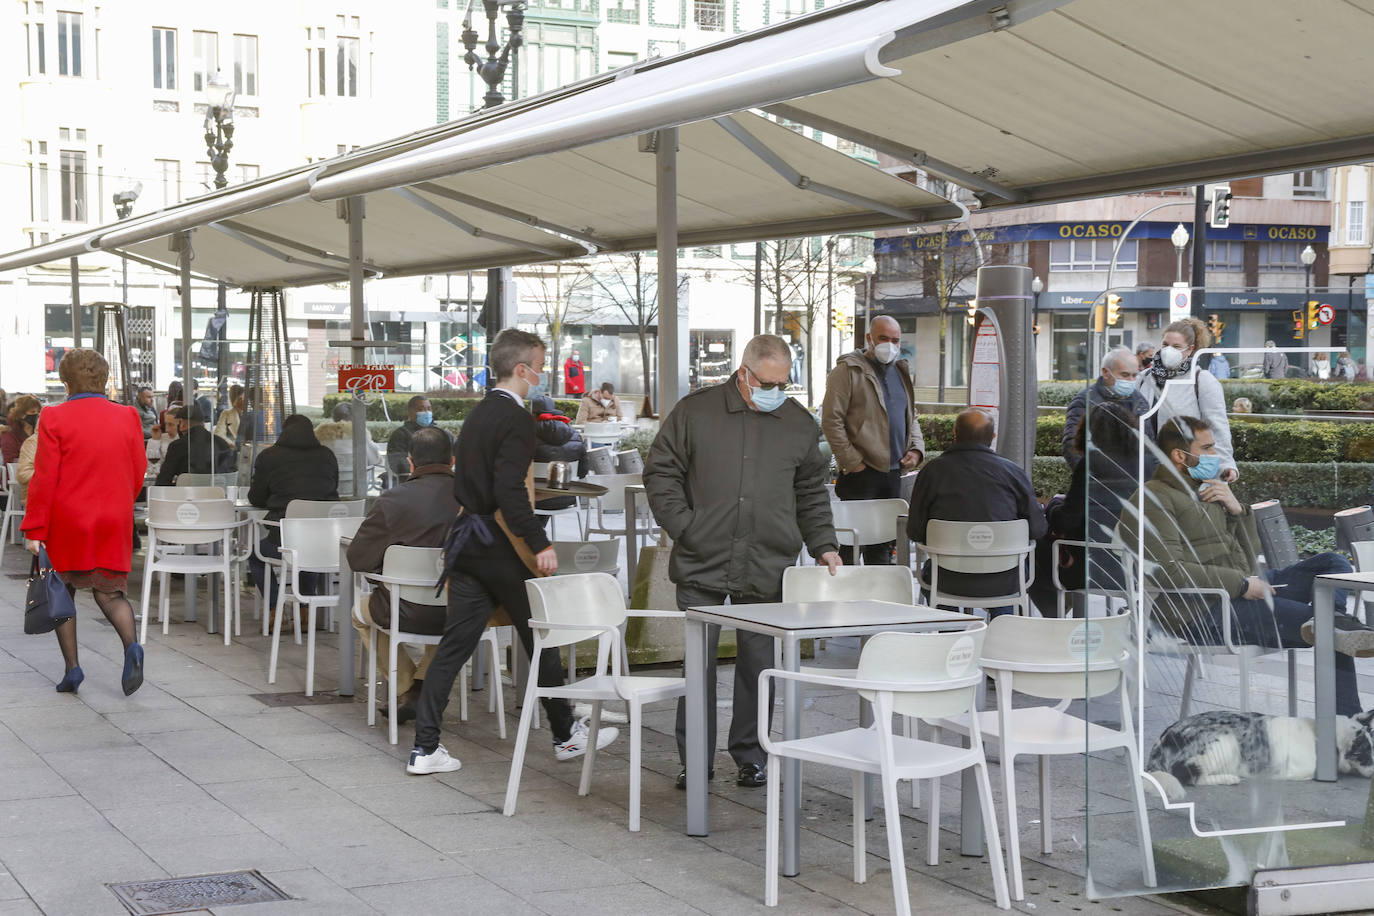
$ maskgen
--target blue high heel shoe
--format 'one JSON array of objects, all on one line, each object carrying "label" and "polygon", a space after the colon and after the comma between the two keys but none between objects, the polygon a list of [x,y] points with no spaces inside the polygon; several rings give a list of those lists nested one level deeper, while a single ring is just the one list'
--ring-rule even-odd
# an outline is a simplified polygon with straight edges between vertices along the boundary
[{"label": "blue high heel shoe", "polygon": [[84,679],[84,674],[80,666],[74,666],[66,672],[63,678],[56,686],[56,692],[68,692],[77,693],[79,687]]},{"label": "blue high heel shoe", "polygon": [[127,696],[139,689],[143,682],[143,670],[144,654],[142,646],[136,642],[126,648],[125,655],[125,663],[122,678],[123,693]]}]

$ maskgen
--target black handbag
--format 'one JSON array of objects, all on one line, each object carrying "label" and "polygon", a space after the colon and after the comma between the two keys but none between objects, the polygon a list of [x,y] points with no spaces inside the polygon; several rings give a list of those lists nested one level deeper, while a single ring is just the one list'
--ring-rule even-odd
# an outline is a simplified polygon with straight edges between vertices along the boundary
[{"label": "black handbag", "polygon": [[65,584],[51,566],[44,548],[40,547],[38,554],[34,557],[28,582],[25,607],[24,630],[25,634],[42,634],[54,630],[57,625],[76,616],[74,602]]}]

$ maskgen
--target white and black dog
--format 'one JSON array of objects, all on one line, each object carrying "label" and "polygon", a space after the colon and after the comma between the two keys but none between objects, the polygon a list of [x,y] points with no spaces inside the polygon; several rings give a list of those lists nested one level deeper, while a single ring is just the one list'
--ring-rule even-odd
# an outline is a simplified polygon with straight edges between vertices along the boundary
[{"label": "white and black dog", "polygon": [[[1250,776],[1284,780],[1308,780],[1314,778],[1316,762],[1316,735],[1314,719],[1225,711],[1208,711],[1183,718],[1166,728],[1152,748],[1145,768],[1160,784],[1171,801],[1184,798],[1184,786],[1233,785]],[[1338,771],[1374,777],[1374,709],[1353,717],[1337,716]]]}]

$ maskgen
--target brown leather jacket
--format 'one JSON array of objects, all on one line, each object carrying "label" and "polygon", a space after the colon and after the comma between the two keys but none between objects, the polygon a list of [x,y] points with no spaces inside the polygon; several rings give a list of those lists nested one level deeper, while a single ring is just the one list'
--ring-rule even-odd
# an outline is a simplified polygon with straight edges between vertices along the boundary
[{"label": "brown leather jacket", "polygon": [[[852,473],[866,466],[886,472],[890,465],[888,416],[877,373],[862,349],[841,356],[827,378],[821,413],[822,430],[842,473]],[[916,449],[924,457],[924,440],[918,421],[909,367],[904,359],[895,363],[908,403],[908,432],[906,450]]]}]

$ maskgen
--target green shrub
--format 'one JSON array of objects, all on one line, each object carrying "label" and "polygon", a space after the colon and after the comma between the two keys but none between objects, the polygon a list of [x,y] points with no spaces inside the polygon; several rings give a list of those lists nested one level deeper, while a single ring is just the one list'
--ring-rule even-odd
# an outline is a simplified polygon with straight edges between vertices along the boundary
[{"label": "green shrub", "polygon": [[1085,388],[1088,383],[1080,381],[1069,382],[1065,381],[1054,381],[1050,382],[1040,382],[1038,390],[1038,404],[1042,406],[1067,406],[1072,399]]},{"label": "green shrub", "polygon": [[[389,393],[384,395],[387,414],[383,409],[381,399],[370,398],[367,405],[367,420],[372,421],[388,421],[388,412],[390,421],[398,424],[405,421],[408,415],[407,405],[413,394],[405,393]],[[435,397],[430,398],[436,421],[444,420],[461,421],[482,398],[478,395],[465,396]],[[327,419],[338,402],[351,400],[348,396],[336,394],[326,394],[323,399],[322,415]],[[575,417],[579,402],[575,399],[555,399],[556,409],[570,417]]]},{"label": "green shrub", "polygon": [[1285,506],[1336,509],[1368,503],[1374,487],[1374,463],[1352,462],[1317,464],[1264,461],[1266,462],[1239,462],[1240,478],[1232,487],[1241,503],[1252,503],[1272,498],[1280,499]]},{"label": "green shrub", "polygon": [[655,430],[638,429],[622,438],[615,446],[615,450],[621,451],[633,448],[640,452],[641,458],[647,462],[649,450],[656,434]]},{"label": "green shrub", "polygon": [[1250,397],[1256,412],[1362,411],[1374,410],[1374,382],[1327,382],[1299,379],[1270,380],[1225,380],[1222,384],[1227,396],[1228,406],[1237,397]]}]

